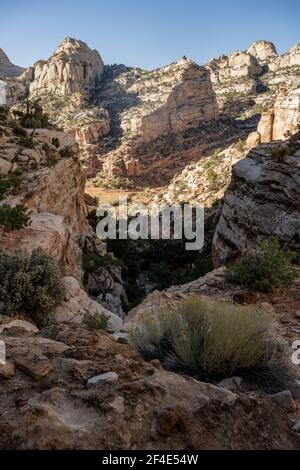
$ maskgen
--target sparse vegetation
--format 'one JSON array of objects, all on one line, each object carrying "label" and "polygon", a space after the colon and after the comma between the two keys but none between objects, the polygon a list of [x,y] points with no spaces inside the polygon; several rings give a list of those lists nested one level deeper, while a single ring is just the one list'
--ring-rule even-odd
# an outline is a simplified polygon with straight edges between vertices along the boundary
[{"label": "sparse vegetation", "polygon": [[31,223],[30,214],[29,216],[28,210],[25,206],[21,204],[14,207],[10,207],[12,206],[5,204],[0,207],[0,224],[4,229],[5,232],[11,232],[9,231],[19,230],[25,227],[28,227]]},{"label": "sparse vegetation", "polygon": [[38,248],[30,254],[22,251],[18,251],[14,254],[9,254],[1,250],[0,253],[0,299],[4,304],[4,310],[7,315],[12,315],[18,313],[24,313],[32,319],[40,326],[46,325],[51,319],[51,315],[55,307],[59,305],[63,300],[64,296],[64,292],[61,282],[61,274],[58,264],[54,258],[45,253],[42,249]]},{"label": "sparse vegetation", "polygon": [[102,330],[106,331],[107,330],[108,322],[108,317],[103,313],[94,314],[94,315],[87,313],[86,315],[85,313],[83,320],[83,324],[89,328],[91,330]]},{"label": "sparse vegetation", "polygon": [[145,360],[159,358],[164,367],[170,370],[181,373],[187,373],[202,380],[215,381],[237,375],[257,384],[266,390],[275,391],[282,389],[286,386],[292,375],[280,347],[274,339],[271,318],[264,313],[245,307],[238,306],[223,302],[210,301],[203,297],[195,297],[182,303],[174,310],[167,310],[145,320],[143,324],[131,334],[131,341]]},{"label": "sparse vegetation", "polygon": [[290,286],[297,276],[297,272],[292,263],[296,256],[295,252],[281,248],[278,238],[272,237],[271,239],[260,243],[257,251],[252,251],[245,255],[241,262],[232,268],[229,272],[229,277],[238,284],[243,285],[262,292],[271,292],[277,288],[286,288]]},{"label": "sparse vegetation", "polygon": [[72,157],[74,153],[71,147],[69,146],[67,146],[63,148],[59,151],[60,156],[63,158],[67,158]]},{"label": "sparse vegetation", "polygon": [[49,121],[49,117],[43,110],[42,106],[40,105],[38,100],[34,102],[26,99],[25,106],[25,111],[17,110],[14,111],[14,114],[18,120],[18,121],[22,127],[30,129],[43,128],[51,128]]}]

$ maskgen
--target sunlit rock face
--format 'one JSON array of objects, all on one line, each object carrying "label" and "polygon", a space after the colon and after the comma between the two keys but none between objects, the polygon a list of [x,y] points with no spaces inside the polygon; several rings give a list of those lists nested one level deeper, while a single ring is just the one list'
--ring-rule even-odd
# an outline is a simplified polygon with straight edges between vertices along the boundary
[{"label": "sunlit rock face", "polygon": [[24,70],[24,68],[12,64],[8,57],[0,47],[0,78],[4,78],[15,77],[21,75]]}]

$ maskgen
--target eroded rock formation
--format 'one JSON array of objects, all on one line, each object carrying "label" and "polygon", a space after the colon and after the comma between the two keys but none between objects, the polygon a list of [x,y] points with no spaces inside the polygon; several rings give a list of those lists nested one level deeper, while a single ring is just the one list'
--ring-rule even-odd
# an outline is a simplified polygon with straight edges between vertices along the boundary
[{"label": "eroded rock formation", "polygon": [[11,63],[11,62],[7,56],[1,48],[0,49],[0,79],[3,78],[16,77],[20,75],[21,75],[24,70],[24,68],[15,65]]},{"label": "eroded rock formation", "polygon": [[[7,359],[11,365],[9,378],[0,381],[1,402],[0,409],[0,449],[7,449],[157,449],[291,449],[297,447],[299,439],[288,427],[287,415],[272,398],[236,394],[221,388],[162,370],[159,363],[146,364],[123,339],[117,340],[103,332],[92,332],[78,324],[53,324],[37,333],[9,327],[0,336],[7,346]],[[99,379],[91,388],[92,379],[103,374],[113,375],[114,381],[105,383]]]}]

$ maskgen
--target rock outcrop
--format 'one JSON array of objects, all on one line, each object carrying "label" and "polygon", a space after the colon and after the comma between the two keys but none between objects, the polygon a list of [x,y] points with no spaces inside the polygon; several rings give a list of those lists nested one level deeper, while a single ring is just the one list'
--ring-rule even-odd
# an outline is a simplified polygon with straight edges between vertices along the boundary
[{"label": "rock outcrop", "polygon": [[300,246],[300,221],[299,212],[300,194],[299,190],[300,178],[300,141],[298,133],[287,143],[274,142],[267,144],[263,144],[251,150],[247,157],[234,165],[231,183],[226,193],[222,213],[216,231],[213,243],[213,252],[215,265],[219,266],[227,264],[240,257],[250,249],[256,247],[259,241],[275,236],[281,241],[298,250]]},{"label": "rock outcrop", "polygon": [[39,61],[34,66],[34,79],[30,86],[30,93],[32,94],[40,90],[63,95],[69,95],[73,93],[88,93],[96,87],[100,80],[102,75],[104,66],[101,58],[98,52],[89,48],[84,42],[70,38],[65,38],[48,61]]},{"label": "rock outcrop", "polygon": [[[157,450],[170,449],[294,449],[299,445],[299,437],[289,429],[287,414],[276,401],[268,397],[250,396],[232,393],[228,390],[162,370],[159,364],[148,364],[141,360],[131,347],[122,340],[117,341],[106,333],[90,331],[78,324],[55,324],[45,328],[38,333],[32,333],[21,330],[4,330],[0,337],[6,343],[7,359],[12,369],[5,380],[0,379],[0,390],[2,398],[0,406],[0,449],[63,449],[67,450],[86,449],[153,449]],[[104,382],[95,378],[104,375],[115,378],[112,382]]]},{"label": "rock outcrop", "polygon": [[15,65],[11,63],[11,62],[7,56],[1,48],[0,49],[0,79],[2,78],[3,79],[11,77],[16,77],[22,74],[24,70],[24,68]]},{"label": "rock outcrop", "polygon": [[[218,108],[208,72],[205,68],[200,67],[190,60],[184,58],[174,64],[151,72],[135,69],[119,70],[107,69],[102,90],[98,98],[100,105],[108,109],[112,119],[111,132],[104,141],[103,149],[99,154],[99,162],[102,166],[104,175],[129,177],[136,176],[157,182],[164,177],[167,181],[177,171],[185,167],[189,161],[198,160],[204,155],[225,143],[230,143],[243,134],[232,122],[219,120]],[[100,185],[102,180],[97,178]],[[213,131],[214,141],[211,137]]]},{"label": "rock outcrop", "polygon": [[[31,210],[31,226],[10,233],[0,229],[1,248],[13,252],[16,248],[31,251],[39,246],[57,258],[64,274],[74,276],[81,280],[81,252],[76,241],[76,237],[88,231],[86,220],[86,211],[84,201],[84,193],[85,179],[82,172],[78,152],[78,146],[72,136],[63,133],[46,130],[37,130],[32,140],[34,148],[25,148],[22,144],[23,140],[16,136],[11,128],[7,127],[0,139],[0,166],[2,174],[21,173],[19,187],[15,194],[6,194],[0,204],[12,205],[23,204]],[[28,136],[32,131],[28,130]],[[57,146],[52,145],[54,141]]]}]

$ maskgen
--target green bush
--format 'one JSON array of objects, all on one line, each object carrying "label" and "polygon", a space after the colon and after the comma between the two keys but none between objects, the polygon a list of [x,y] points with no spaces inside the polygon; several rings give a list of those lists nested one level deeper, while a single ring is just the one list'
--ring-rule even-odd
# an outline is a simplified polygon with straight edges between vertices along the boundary
[{"label": "green bush", "polygon": [[28,227],[31,223],[30,217],[28,213],[28,209],[23,205],[18,205],[14,207],[5,204],[2,206],[0,206],[0,224],[4,229],[5,232],[11,232],[9,231],[19,230],[25,227]]},{"label": "green bush", "polygon": [[16,170],[16,172],[8,174],[8,175],[0,177],[0,201],[2,200],[9,191],[16,192],[14,191],[18,190],[22,182],[22,173],[18,171],[18,173]]},{"label": "green bush", "polygon": [[61,282],[61,275],[59,267],[55,260],[41,249],[36,249],[30,255],[26,252],[19,251],[14,254],[10,254],[0,251],[0,299],[4,304],[4,310],[7,315],[12,315],[16,313],[24,313],[32,319],[40,326],[45,326],[51,319],[51,314],[55,308],[63,301],[64,295],[64,291]]},{"label": "green bush", "polygon": [[85,314],[83,320],[83,324],[87,326],[90,330],[102,330],[107,331],[108,321],[107,315],[106,317],[104,313],[95,314],[94,315],[90,314]]},{"label": "green bush", "polygon": [[280,163],[282,163],[285,161],[285,157],[289,155],[290,153],[290,151],[288,147],[281,147],[273,150],[271,156],[272,154],[272,158]]},{"label": "green bush", "polygon": [[229,272],[229,278],[238,284],[252,288],[252,289],[264,292],[271,292],[275,289],[280,287],[285,288],[289,287],[293,282],[297,276],[297,272],[292,263],[296,257],[296,253],[292,251],[282,249],[279,242],[278,238],[272,237],[267,241],[263,241],[259,243],[258,252],[252,251],[245,255],[241,262],[232,268]]},{"label": "green bush", "polygon": [[46,155],[47,163],[48,166],[51,167],[56,165],[58,161],[56,151],[50,147],[48,143],[44,143],[42,147]]},{"label": "green bush", "polygon": [[131,334],[131,342],[145,360],[159,359],[165,368],[177,372],[186,373],[203,380],[216,381],[234,376],[240,376],[251,382],[256,383],[265,389],[276,391],[287,387],[287,383],[294,379],[281,349],[274,339],[272,320],[266,314],[247,307],[243,307],[223,302],[209,301],[203,297],[195,297],[182,303],[174,310],[163,311],[154,318],[146,319],[142,325]]}]

